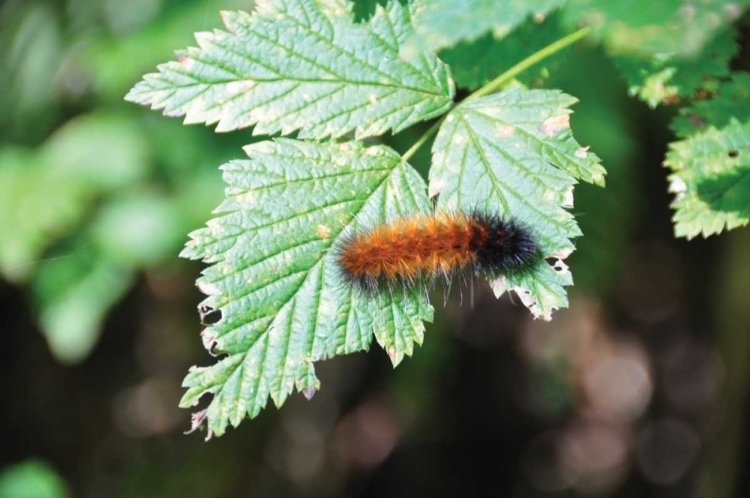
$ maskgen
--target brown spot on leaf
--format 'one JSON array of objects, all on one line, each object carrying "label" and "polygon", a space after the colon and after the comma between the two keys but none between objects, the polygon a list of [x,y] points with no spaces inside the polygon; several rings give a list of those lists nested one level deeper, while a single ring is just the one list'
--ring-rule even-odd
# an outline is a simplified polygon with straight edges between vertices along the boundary
[{"label": "brown spot on leaf", "polygon": [[504,137],[511,136],[513,135],[515,131],[515,127],[514,127],[510,125],[502,125],[497,127],[497,130],[495,134],[498,137]]},{"label": "brown spot on leaf", "polygon": [[327,239],[330,237],[331,231],[330,227],[320,224],[317,227],[316,232],[317,230],[317,235],[322,239]]},{"label": "brown spot on leaf", "polygon": [[568,128],[570,119],[568,114],[564,114],[562,115],[554,116],[549,118],[544,121],[538,126],[538,130],[547,136],[552,137],[558,133],[562,130]]}]

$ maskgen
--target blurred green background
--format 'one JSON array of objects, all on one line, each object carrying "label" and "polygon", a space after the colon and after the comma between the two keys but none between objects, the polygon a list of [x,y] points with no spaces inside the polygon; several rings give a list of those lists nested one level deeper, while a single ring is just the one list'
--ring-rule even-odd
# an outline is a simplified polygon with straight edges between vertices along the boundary
[{"label": "blurred green background", "polygon": [[[129,88],[179,48],[194,44],[193,33],[220,27],[219,9],[252,10],[251,0],[7,0],[0,5],[0,281],[0,383],[4,392],[0,421],[0,498],[319,496],[540,496],[699,497],[750,496],[746,399],[750,337],[750,233],[746,228],[706,240],[673,239],[663,158],[673,135],[668,130],[673,108],[653,110],[631,97],[613,65],[596,44],[580,44],[542,85],[562,89],[580,99],[571,122],[578,141],[596,151],[608,169],[607,189],[579,186],[574,211],[585,234],[569,261],[575,280],[570,309],[558,312],[551,323],[533,321],[525,308],[507,297],[497,301],[484,285],[471,302],[455,293],[429,326],[424,346],[394,371],[380,350],[328,360],[317,367],[323,388],[310,402],[295,394],[280,411],[271,408],[219,439],[205,443],[200,433],[185,436],[191,414],[176,407],[188,366],[212,362],[201,345],[195,281],[202,267],[176,257],[189,233],[204,224],[223,195],[218,165],[242,154],[241,146],[253,140],[249,131],[221,135],[201,126],[188,126],[122,100]],[[420,126],[383,140],[403,152],[426,128]],[[748,24],[743,18],[735,67],[748,70]],[[425,173],[430,158],[426,147],[412,162]]]}]

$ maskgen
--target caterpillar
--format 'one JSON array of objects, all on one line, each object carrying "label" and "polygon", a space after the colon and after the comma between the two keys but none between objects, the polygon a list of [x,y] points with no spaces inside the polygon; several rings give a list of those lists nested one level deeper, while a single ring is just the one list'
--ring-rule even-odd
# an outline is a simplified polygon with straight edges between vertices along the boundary
[{"label": "caterpillar", "polygon": [[497,274],[508,275],[529,270],[541,257],[540,248],[532,232],[522,224],[504,216],[473,211],[466,212],[423,214],[397,220],[346,236],[336,252],[337,263],[344,278],[358,288],[368,291],[376,291],[384,286],[412,285],[418,282],[432,282],[442,275],[448,282],[452,277],[469,272],[475,274]]}]

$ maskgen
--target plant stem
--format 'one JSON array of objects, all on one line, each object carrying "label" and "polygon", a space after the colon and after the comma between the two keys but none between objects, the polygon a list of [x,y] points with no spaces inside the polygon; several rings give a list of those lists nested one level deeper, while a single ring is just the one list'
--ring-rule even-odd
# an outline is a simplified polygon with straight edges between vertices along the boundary
[{"label": "plant stem", "polygon": [[[495,79],[467,97],[464,102],[471,100],[496,92],[514,77],[550,56],[583,38],[588,35],[590,31],[590,27],[584,27],[575,32],[560,39],[543,48],[520,62],[506,71]],[[403,162],[408,161],[417,151],[426,142],[437,133],[440,126],[448,114],[447,112],[443,117],[430,127],[402,157]]]},{"label": "plant stem", "polygon": [[520,62],[466,98],[464,101],[472,100],[495,92],[502,88],[509,81],[519,74],[524,72],[532,66],[538,63],[588,35],[590,31],[590,27],[584,27],[575,32],[560,39],[543,48]]},{"label": "plant stem", "polygon": [[433,124],[414,144],[402,157],[402,162],[407,162],[417,151],[422,145],[434,135],[436,134],[440,126],[448,114],[446,113],[443,117]]}]

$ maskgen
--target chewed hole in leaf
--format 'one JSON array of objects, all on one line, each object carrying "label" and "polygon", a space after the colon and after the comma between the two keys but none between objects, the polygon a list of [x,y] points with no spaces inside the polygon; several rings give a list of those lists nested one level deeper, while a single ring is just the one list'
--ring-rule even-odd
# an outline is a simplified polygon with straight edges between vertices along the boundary
[{"label": "chewed hole in leaf", "polygon": [[201,325],[206,326],[212,325],[217,323],[221,320],[222,316],[221,310],[205,305],[200,305],[198,309]]}]

